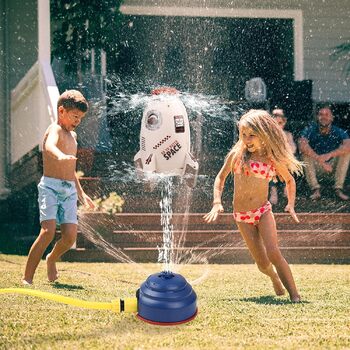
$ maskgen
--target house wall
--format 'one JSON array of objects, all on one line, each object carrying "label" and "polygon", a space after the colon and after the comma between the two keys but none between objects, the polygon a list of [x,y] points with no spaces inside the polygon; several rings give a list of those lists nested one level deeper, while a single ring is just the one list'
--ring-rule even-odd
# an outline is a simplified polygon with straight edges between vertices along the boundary
[{"label": "house wall", "polygon": [[6,20],[4,10],[5,5],[5,1],[1,0],[0,3],[0,197],[2,192],[6,186],[6,180],[7,146],[6,148],[7,142],[7,112],[6,114],[7,106],[6,81],[5,58],[5,32]]},{"label": "house wall", "polygon": [[[7,192],[6,188],[6,177],[8,174],[11,155],[11,148],[10,101],[11,91],[17,84],[35,62],[37,58],[38,39],[37,0],[28,0],[24,1],[18,0],[0,0],[0,197]],[[23,117],[29,117],[24,114]]]},{"label": "house wall", "polygon": [[339,63],[333,63],[330,58],[330,55],[333,51],[334,47],[348,40],[348,34],[350,31],[350,8],[348,0],[301,0],[297,1],[285,0],[269,0],[254,2],[247,0],[209,0],[205,1],[201,0],[124,0],[123,7],[133,6],[166,7],[198,7],[204,10],[206,8],[228,8],[247,9],[247,17],[254,16],[254,11],[248,11],[252,9],[252,3],[255,9],[264,10],[301,10],[303,17],[303,35],[304,59],[303,61],[304,79],[308,79],[313,80],[313,98],[315,102],[327,101],[332,102],[348,102],[350,94],[350,77],[346,77],[343,71],[343,64]]},{"label": "house wall", "polygon": [[12,90],[36,61],[38,56],[38,41],[37,0],[28,0],[24,1],[18,0],[7,1],[7,6],[6,13],[8,26],[7,29],[7,38],[8,46],[7,57],[9,64],[8,78],[9,80],[9,89]]}]

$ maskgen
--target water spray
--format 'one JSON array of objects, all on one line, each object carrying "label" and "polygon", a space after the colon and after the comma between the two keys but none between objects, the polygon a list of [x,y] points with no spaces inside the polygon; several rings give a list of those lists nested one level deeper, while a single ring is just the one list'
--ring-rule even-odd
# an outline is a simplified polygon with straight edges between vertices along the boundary
[{"label": "water spray", "polygon": [[[167,229],[164,234],[163,258],[166,265],[165,271],[150,275],[136,292],[136,297],[114,300],[110,302],[91,302],[26,288],[10,288],[0,289],[0,294],[22,294],[46,299],[74,306],[90,309],[110,310],[117,313],[124,312],[137,312],[137,317],[146,322],[159,325],[176,325],[190,321],[197,315],[197,296],[191,286],[182,275],[170,271],[170,253],[172,246],[172,225],[167,220],[166,225]],[[175,175],[185,177],[188,186],[194,187],[199,165],[190,152],[190,131],[187,113],[184,105],[178,96],[178,90],[171,88],[159,88],[152,91],[153,98],[144,110],[140,139],[140,150],[134,157],[136,167],[145,174],[157,173],[170,176]],[[169,207],[164,214],[165,219],[171,219],[171,199],[163,203],[165,207]],[[171,188],[171,181],[167,185]]]}]

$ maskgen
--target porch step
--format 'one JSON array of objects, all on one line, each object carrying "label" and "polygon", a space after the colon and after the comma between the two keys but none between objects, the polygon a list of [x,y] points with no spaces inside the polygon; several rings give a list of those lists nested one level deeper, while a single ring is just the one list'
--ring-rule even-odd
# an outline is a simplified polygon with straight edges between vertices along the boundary
[{"label": "porch step", "polygon": [[[315,246],[350,246],[350,230],[320,230],[313,232],[306,230],[283,230],[278,232],[279,243],[281,247],[304,246],[312,247]],[[176,247],[182,241],[181,245],[186,247],[200,245],[204,246],[217,245],[228,243],[235,245],[244,244],[243,240],[238,230],[218,230],[212,231],[201,230],[184,232],[175,230],[173,233],[173,239]],[[115,231],[102,235],[105,240],[119,247],[137,247],[141,246],[145,247],[157,244],[161,245],[163,237],[163,232],[159,230],[145,231],[135,231]],[[93,245],[83,234],[78,237],[78,245],[85,247],[93,247]]]},{"label": "porch step", "polygon": [[[89,212],[81,215],[80,220],[88,224],[92,223],[101,226],[106,224],[118,227],[124,226],[129,226],[142,228],[149,227],[160,226],[161,215],[158,213],[125,213],[110,215],[100,212]],[[350,214],[346,213],[298,213],[299,223],[295,223],[289,214],[285,213],[274,213],[277,225],[285,225],[292,226],[298,229],[304,225],[317,225],[316,229],[320,226],[335,226],[342,228],[350,224]],[[218,217],[217,221],[209,224],[204,221],[203,217],[206,213],[173,213],[171,221],[174,226],[186,224],[188,228],[193,224],[197,229],[199,224],[202,229],[225,228],[231,229],[235,223],[231,214],[226,213],[222,214]]]},{"label": "porch step", "polygon": [[[282,254],[290,264],[326,263],[337,264],[346,264],[350,263],[350,247],[281,247]],[[188,260],[192,263],[214,263],[239,264],[254,263],[246,247],[192,247],[182,251],[191,255],[202,252],[203,258],[190,257]],[[104,251],[94,249],[79,248],[70,250],[63,256],[63,261],[78,262],[120,262],[115,255],[110,255]],[[139,248],[126,248],[121,250],[122,253],[126,254],[130,262],[135,262],[139,263],[148,262],[157,262],[158,256],[158,248],[149,248],[141,247]]]},{"label": "porch step", "polygon": [[[80,178],[84,191],[93,197],[100,197],[108,195],[111,192],[115,192],[123,197],[125,201],[123,208],[123,213],[155,213],[159,211],[159,202],[161,198],[161,191],[158,185],[153,191],[148,191],[146,183],[142,184],[139,180],[131,176],[124,177],[123,181],[118,181],[117,175],[109,174],[108,178],[104,170],[109,167],[103,166],[103,173],[85,172],[85,174],[93,175]],[[212,194],[212,186],[215,176],[208,177],[198,177],[196,186],[189,195],[187,190],[179,180],[175,180],[173,187],[173,202],[175,205],[172,211],[182,213],[187,209],[181,207],[184,195],[189,201],[191,213],[199,213],[211,210]],[[339,201],[332,191],[325,194],[321,201],[311,201],[309,198],[309,189],[305,182],[306,181],[297,181],[297,189],[296,212],[313,213],[321,212],[350,213],[350,201]],[[232,188],[228,185],[228,190],[223,193],[223,204],[226,211],[232,210]],[[281,193],[279,203],[273,208],[275,212],[283,212],[286,203],[286,199]],[[350,193],[350,184],[346,184],[344,190]],[[119,172],[125,176],[124,171]],[[111,164],[115,164],[113,159]]]},{"label": "porch step", "polygon": [[[79,229],[81,233],[78,237],[76,250],[71,250],[64,255],[64,261],[118,261],[118,256],[127,257],[137,262],[156,262],[158,257],[158,247],[162,246],[163,233],[160,221],[160,213],[146,213],[110,215],[102,213],[88,213],[81,216]],[[290,263],[345,263],[350,262],[350,214],[340,213],[329,214],[319,213],[299,213],[300,224],[295,223],[288,214],[278,213],[275,215],[278,228],[278,237],[281,250]],[[206,224],[203,219],[203,213],[192,214],[173,214],[172,218],[173,230],[174,253],[185,261],[200,262],[207,260],[211,263],[253,263],[251,258],[244,242],[235,224],[231,214],[222,214],[216,223]],[[110,255],[97,246],[109,246]]]},{"label": "porch step", "polygon": [[[26,223],[6,223],[8,224],[0,223],[0,253],[21,254],[27,254],[32,244],[38,236],[31,234],[30,224]],[[39,231],[36,232],[39,233]]]}]

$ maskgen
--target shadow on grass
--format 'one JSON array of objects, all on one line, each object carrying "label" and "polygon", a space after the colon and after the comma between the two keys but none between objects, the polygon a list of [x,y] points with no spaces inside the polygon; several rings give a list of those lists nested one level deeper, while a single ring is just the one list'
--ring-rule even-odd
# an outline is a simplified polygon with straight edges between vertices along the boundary
[{"label": "shadow on grass", "polygon": [[[143,332],[145,336],[158,337],[160,333],[165,337],[174,337],[187,325],[170,326],[152,325],[139,320],[132,314],[127,314],[123,317],[120,317],[120,315],[116,315],[115,321],[110,324],[101,324],[101,318],[96,319],[92,318],[89,322],[95,322],[95,327],[87,331],[83,328],[73,331],[65,326],[61,329],[52,331],[48,334],[37,332],[32,336],[24,336],[22,339],[28,348],[33,344],[39,348],[46,348],[63,341],[74,344],[72,347],[73,349],[75,344],[81,344],[84,342],[92,342],[98,349],[107,348],[112,348],[110,346],[112,339],[124,339],[126,330],[131,333]],[[106,348],[102,345],[106,343],[106,339],[110,341]],[[74,317],[72,317],[69,322],[74,321]],[[119,348],[117,344],[114,348]],[[108,322],[108,317],[105,321]]]},{"label": "shadow on grass", "polygon": [[299,303],[294,303],[289,300],[285,299],[281,299],[277,297],[269,295],[268,296],[252,297],[238,299],[241,301],[248,302],[252,302],[257,304],[272,305],[280,305],[297,304],[295,305],[301,304],[305,304],[309,303],[308,301],[304,301],[304,300]]},{"label": "shadow on grass", "polygon": [[79,285],[63,284],[65,283],[62,283],[56,282],[52,284],[52,287],[56,289],[74,290],[85,290],[85,288]]},{"label": "shadow on grass", "polygon": [[[17,265],[21,265],[21,263],[16,262],[6,259],[2,257],[0,257],[0,261],[5,262],[11,264]],[[0,250],[0,254],[2,254],[2,253]]]},{"label": "shadow on grass", "polygon": [[[85,275],[91,276],[95,275],[92,273],[78,270],[66,269],[60,269],[60,272],[73,272]],[[137,286],[140,284],[138,283],[121,279],[114,279],[115,282],[118,282],[133,285]],[[111,276],[104,276],[100,274],[98,274],[99,278],[103,278],[109,280],[109,281],[111,280]]]}]

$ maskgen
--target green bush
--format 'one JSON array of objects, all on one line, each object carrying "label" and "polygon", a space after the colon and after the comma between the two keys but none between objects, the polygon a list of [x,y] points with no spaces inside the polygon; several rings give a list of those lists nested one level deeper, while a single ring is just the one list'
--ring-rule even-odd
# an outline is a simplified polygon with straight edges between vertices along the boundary
[{"label": "green bush", "polygon": [[100,211],[106,213],[113,214],[122,212],[122,207],[125,202],[124,199],[115,192],[110,192],[112,193],[109,193],[108,197],[104,196],[99,198],[94,198],[93,201],[95,204],[95,209],[90,209],[89,207],[82,205],[79,207],[79,211],[83,212],[90,211]]}]

